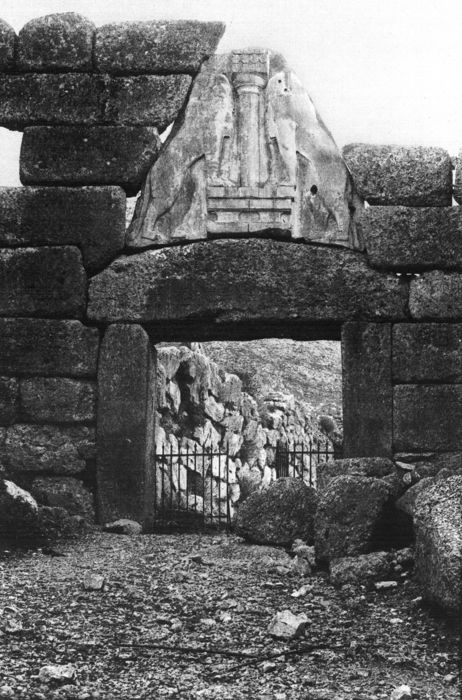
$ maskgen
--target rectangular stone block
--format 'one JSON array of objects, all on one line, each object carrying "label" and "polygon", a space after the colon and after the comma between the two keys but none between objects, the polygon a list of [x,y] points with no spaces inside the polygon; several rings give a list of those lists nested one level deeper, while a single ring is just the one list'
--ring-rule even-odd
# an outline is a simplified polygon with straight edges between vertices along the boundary
[{"label": "rectangular stone block", "polygon": [[343,409],[343,457],[354,457],[390,456],[392,452],[392,410],[393,400],[391,370],[391,324],[350,322],[343,325],[342,330]]},{"label": "rectangular stone block", "polygon": [[116,324],[109,327],[102,342],[98,372],[98,396],[97,491],[99,519],[104,523],[121,517],[134,519],[148,527],[152,524],[154,505],[153,465],[155,400],[155,360],[149,337],[141,326]]},{"label": "rectangular stone block", "polygon": [[87,465],[87,461],[95,458],[95,429],[85,426],[62,427],[51,425],[40,426],[23,424],[15,424],[7,429],[5,442],[2,451],[2,460],[6,469],[11,473],[20,472],[45,472],[70,475],[84,471]]},{"label": "rectangular stone block", "polygon": [[12,27],[2,19],[0,19],[0,71],[6,71],[12,69],[14,64],[14,58],[16,41],[17,37]]},{"label": "rectangular stone block", "polygon": [[441,320],[445,319],[462,320],[462,273],[453,273],[436,270],[425,273],[411,281],[410,290],[409,305],[411,316],[416,319]]},{"label": "rectangular stone block", "polygon": [[33,378],[20,380],[20,393],[21,415],[25,421],[35,423],[71,423],[90,422],[96,420],[96,382],[66,378],[37,377]]},{"label": "rectangular stone block", "polygon": [[106,24],[96,30],[95,61],[97,71],[120,74],[153,73],[197,73],[203,60],[213,54],[225,28],[224,24],[216,22],[182,21],[142,21]]},{"label": "rectangular stone block", "polygon": [[437,206],[452,206],[452,163],[449,155],[443,148],[384,145],[374,145],[354,143],[343,147],[343,156],[352,174],[358,193],[372,205]]},{"label": "rectangular stone block", "polygon": [[75,320],[51,320],[26,318],[22,319],[2,318],[0,322],[0,373],[10,375],[28,375],[90,377],[96,377],[99,342],[99,333],[97,329],[86,327],[80,322]]},{"label": "rectangular stone block", "polygon": [[153,126],[162,131],[175,119],[186,97],[192,78],[187,75],[114,77],[86,74],[38,74],[30,73],[23,75],[5,75],[0,82],[0,125],[11,129],[22,130],[27,127],[41,125],[100,125]]},{"label": "rectangular stone block", "polygon": [[142,185],[150,167],[156,158],[160,143],[156,129],[148,127],[119,127],[113,126],[77,127],[66,127],[31,127],[26,129],[23,136],[20,159],[20,177],[23,185],[121,185],[129,195],[135,195]]},{"label": "rectangular stone block", "polygon": [[16,378],[0,376],[0,425],[4,426],[12,424],[18,419],[19,403],[19,388],[18,381]]},{"label": "rectangular stone block", "polygon": [[368,208],[361,221],[369,262],[373,267],[401,270],[418,270],[431,267],[438,267],[446,269],[462,268],[462,209],[458,207],[423,207],[381,206]]},{"label": "rectangular stone block", "polygon": [[435,386],[421,385],[399,385],[394,388],[394,448],[396,452],[439,451],[444,452],[462,449],[462,385],[452,385],[444,384]]},{"label": "rectangular stone block", "polygon": [[462,382],[462,324],[432,323],[418,323],[416,324],[397,324],[393,326],[392,339],[392,355],[393,379],[395,383],[450,382]]},{"label": "rectangular stone block", "polygon": [[93,272],[108,264],[124,246],[125,239],[126,197],[125,193],[120,187],[2,187],[0,191],[0,247],[11,246],[74,245],[80,247],[84,267]]},{"label": "rectangular stone block", "polygon": [[0,314],[4,316],[67,317],[79,318],[84,315],[86,299],[86,277],[82,262],[80,251],[76,247],[67,246],[61,247],[26,248],[18,249],[0,249]]}]

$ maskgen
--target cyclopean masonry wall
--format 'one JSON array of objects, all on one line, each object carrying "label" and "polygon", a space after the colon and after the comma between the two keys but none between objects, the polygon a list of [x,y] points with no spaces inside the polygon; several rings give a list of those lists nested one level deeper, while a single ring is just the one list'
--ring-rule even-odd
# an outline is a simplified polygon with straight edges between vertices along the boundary
[{"label": "cyclopean masonry wall", "polygon": [[[0,190],[0,431],[2,467],[16,481],[29,487],[38,476],[42,479],[78,479],[97,495],[99,521],[129,516],[149,526],[153,516],[152,472],[155,342],[287,335],[297,339],[341,338],[344,354],[344,456],[392,456],[403,461],[432,460],[436,454],[462,452],[462,220],[459,206],[454,206],[451,157],[441,149],[351,145],[340,155],[309,98],[281,58],[266,51],[238,52],[203,64],[214,50],[224,28],[218,24],[175,22],[130,23],[98,28],[79,16],[66,14],[34,20],[16,35],[5,23],[0,24],[0,126],[24,130],[20,169],[23,187]],[[127,238],[125,232],[125,196],[137,193],[145,182],[143,197]],[[169,212],[156,205],[156,191],[168,181]],[[180,115],[167,143],[161,149],[157,132]],[[462,202],[462,171],[457,166],[454,196]],[[242,119],[253,119],[246,144],[241,141]],[[196,107],[201,117],[197,131],[187,130]],[[173,178],[167,161],[180,152],[175,168]],[[206,88],[210,99],[202,105],[199,91]],[[213,139],[203,138],[207,125],[213,126]],[[315,144],[303,138],[312,129]],[[213,119],[206,119],[211,104],[215,110]]]}]

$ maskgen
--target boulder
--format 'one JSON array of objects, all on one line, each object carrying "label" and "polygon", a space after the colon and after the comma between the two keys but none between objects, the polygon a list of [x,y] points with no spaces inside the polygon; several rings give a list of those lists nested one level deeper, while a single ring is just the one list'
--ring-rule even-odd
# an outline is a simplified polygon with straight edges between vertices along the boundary
[{"label": "boulder", "polygon": [[417,497],[421,494],[435,482],[435,477],[426,477],[421,479],[416,483],[405,491],[405,492],[396,502],[395,507],[411,516],[414,515]]},{"label": "boulder", "polygon": [[142,526],[138,522],[128,519],[123,518],[116,521],[109,523],[105,524],[104,529],[107,532],[132,536],[140,535],[142,531]]},{"label": "boulder", "polygon": [[303,634],[309,622],[308,618],[304,613],[297,615],[293,614],[290,610],[287,609],[277,613],[271,621],[268,627],[268,633],[272,636],[281,639],[290,640],[298,637]]},{"label": "boulder", "polygon": [[369,477],[344,475],[333,479],[327,488],[320,495],[314,523],[315,545],[317,559],[321,561],[341,557],[366,553],[370,550],[384,515],[384,508],[390,496],[390,489],[382,480]]},{"label": "boulder", "polygon": [[82,516],[69,514],[66,509],[59,507],[39,506],[38,513],[38,517],[37,534],[40,539],[50,541],[65,536],[70,536],[80,534],[85,528],[85,520]]},{"label": "boulder", "polygon": [[236,533],[248,540],[260,544],[286,546],[291,545],[294,540],[299,538],[309,543],[313,541],[313,527],[317,501],[317,495],[314,489],[308,486],[300,479],[285,477],[274,482],[267,488],[261,491],[253,493],[240,505],[235,524]]},{"label": "boulder", "polygon": [[7,480],[0,479],[0,536],[23,535],[28,535],[36,529],[38,520],[38,506],[34,498],[29,493],[12,482]]},{"label": "boulder", "polygon": [[422,492],[416,500],[414,515],[414,524],[416,535],[416,573],[425,599],[440,606],[449,613],[457,613],[461,610],[462,588],[462,476],[454,476],[447,479],[437,481]]},{"label": "boulder", "polygon": [[94,521],[95,516],[92,493],[89,490],[80,480],[72,477],[36,477],[32,483],[31,488],[31,492],[39,504],[47,506],[63,508],[71,515],[76,515],[84,517],[87,521]]},{"label": "boulder", "polygon": [[333,585],[338,586],[351,583],[355,584],[368,585],[371,581],[383,579],[390,573],[391,561],[391,556],[390,552],[381,551],[350,557],[342,557],[331,560],[329,568],[330,572],[330,580]]},{"label": "boulder", "polygon": [[3,71],[7,70],[13,67],[16,41],[16,35],[12,27],[2,19],[0,19],[0,70]]},{"label": "boulder", "polygon": [[317,465],[317,485],[319,490],[325,489],[333,478],[342,475],[374,477],[378,478],[395,473],[395,468],[393,463],[390,459],[381,457],[364,457],[362,458],[355,458],[334,460],[322,463]]}]

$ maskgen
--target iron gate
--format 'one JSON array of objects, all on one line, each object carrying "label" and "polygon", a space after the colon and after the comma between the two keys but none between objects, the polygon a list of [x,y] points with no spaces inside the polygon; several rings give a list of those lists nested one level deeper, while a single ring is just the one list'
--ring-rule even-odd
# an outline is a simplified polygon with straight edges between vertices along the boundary
[{"label": "iron gate", "polygon": [[[155,529],[168,530],[176,529],[201,530],[210,528],[231,530],[236,503],[239,499],[240,489],[235,460],[228,451],[205,449],[195,445],[192,449],[188,445],[182,450],[165,449],[164,444],[161,450],[155,452],[154,458]],[[272,476],[277,478],[289,476],[303,479],[308,484],[316,488],[316,464],[335,458],[332,444],[326,441],[324,445],[310,441],[307,445],[302,443],[288,446],[280,443],[275,447],[274,462],[271,466]]]}]

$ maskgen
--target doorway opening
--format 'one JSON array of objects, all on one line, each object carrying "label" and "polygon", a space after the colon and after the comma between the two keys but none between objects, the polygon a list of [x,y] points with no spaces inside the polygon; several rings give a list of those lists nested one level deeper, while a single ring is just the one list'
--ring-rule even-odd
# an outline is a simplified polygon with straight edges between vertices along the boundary
[{"label": "doorway opening", "polygon": [[156,344],[156,398],[154,467],[155,529],[196,529],[219,528],[231,529],[239,507],[252,492],[266,488],[277,479],[285,477],[299,478],[312,488],[316,488],[318,464],[342,456],[342,384],[341,345],[338,340],[302,341],[285,338],[267,338],[247,341],[214,341]]}]

